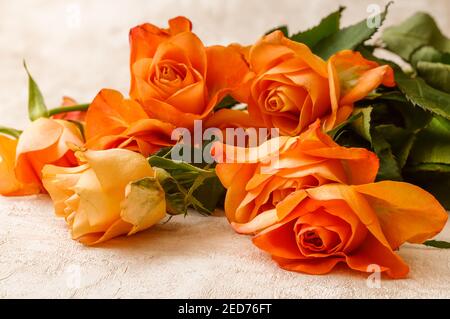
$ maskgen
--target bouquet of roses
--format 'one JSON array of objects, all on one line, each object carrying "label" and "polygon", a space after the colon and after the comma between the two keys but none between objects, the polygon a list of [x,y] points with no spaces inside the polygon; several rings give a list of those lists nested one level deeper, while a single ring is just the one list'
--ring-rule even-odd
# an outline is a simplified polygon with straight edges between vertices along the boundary
[{"label": "bouquet of roses", "polygon": [[[205,46],[192,30],[192,23],[185,17],[171,18],[167,29],[146,23],[130,30],[130,61],[131,83],[128,98],[113,89],[102,89],[90,104],[79,104],[67,96],[60,107],[48,109],[39,88],[29,72],[29,126],[23,131],[0,126],[0,194],[8,196],[48,193],[53,201],[56,215],[64,217],[75,239],[87,245],[94,245],[121,235],[129,235],[147,229],[173,215],[186,214],[191,208],[206,215],[223,206],[231,226],[238,233],[252,235],[254,244],[268,253],[284,269],[314,274],[328,273],[340,262],[365,273],[373,264],[392,278],[406,277],[408,265],[394,252],[405,242],[448,248],[449,243],[431,240],[446,225],[450,183],[450,44],[429,15],[420,12],[398,25],[385,29],[380,38],[368,44],[387,14],[387,6],[384,12],[345,28],[340,28],[341,7],[309,30],[291,34],[285,25],[269,32],[252,45]],[[378,57],[385,50],[403,59],[401,66]]]}]

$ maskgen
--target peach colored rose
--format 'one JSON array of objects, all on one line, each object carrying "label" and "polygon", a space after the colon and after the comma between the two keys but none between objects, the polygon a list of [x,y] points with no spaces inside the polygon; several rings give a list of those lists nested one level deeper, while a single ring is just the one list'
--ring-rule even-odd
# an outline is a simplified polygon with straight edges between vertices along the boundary
[{"label": "peach colored rose", "polygon": [[171,134],[174,128],[172,124],[163,122],[159,120],[150,118],[139,104],[133,100],[125,99],[119,92],[107,89],[103,89],[98,94],[89,107],[86,117],[86,147],[90,149],[94,149],[98,150],[116,148],[125,148],[130,150],[139,152],[145,156],[149,156],[163,147],[173,145],[176,141],[171,140]]},{"label": "peach colored rose", "polygon": [[6,196],[20,196],[34,194],[39,193],[39,188],[34,185],[30,185],[24,184],[18,181],[16,177],[15,170],[15,160],[16,154],[17,140],[8,137],[0,134],[0,194]]},{"label": "peach colored rose", "polygon": [[250,86],[250,91],[248,103],[250,115],[258,122],[263,122],[268,127],[278,127],[282,135],[297,135],[308,127],[311,123],[320,118],[326,130],[330,130],[347,119],[351,113],[354,102],[363,98],[380,85],[395,86],[392,69],[388,65],[380,66],[374,62],[364,59],[358,52],[346,51],[339,52],[333,56],[326,62],[312,53],[306,45],[289,40],[278,30],[264,37],[253,46],[248,54],[250,69],[255,74]]},{"label": "peach colored rose", "polygon": [[266,210],[250,223],[244,226],[237,224],[232,225],[237,231],[245,233],[258,233],[252,240],[256,246],[269,253],[279,266],[287,270],[315,274],[324,274],[330,272],[337,263],[345,263],[352,269],[364,272],[373,272],[375,266],[392,278],[405,278],[410,268],[395,252],[404,242],[421,243],[439,233],[445,225],[448,217],[447,212],[432,195],[416,186],[401,182],[383,181],[383,182],[357,185],[329,184],[293,192],[276,205],[274,209]]},{"label": "peach colored rose", "polygon": [[327,135],[321,131],[320,122],[316,121],[309,129],[299,136],[295,137],[282,136],[276,139],[278,144],[273,147],[267,147],[268,143],[275,143],[273,139],[257,147],[241,149],[230,145],[215,144],[213,150],[216,159],[219,163],[216,167],[216,172],[222,183],[227,189],[225,204],[225,212],[230,222],[247,223],[264,211],[275,208],[278,203],[291,193],[301,189],[320,186],[329,183],[363,184],[373,182],[376,176],[378,168],[378,160],[376,155],[365,149],[347,148],[339,146]]},{"label": "peach colored rose", "polygon": [[69,168],[50,165],[45,166],[43,170],[43,182],[54,203],[56,214],[65,218],[71,230],[72,238],[88,245],[97,244],[117,236],[126,234],[130,235],[148,228],[160,221],[166,215],[165,194],[155,177],[155,172],[142,155],[128,150],[120,149],[112,149],[110,150],[77,152],[78,157],[83,165]]},{"label": "peach colored rose", "polygon": [[193,120],[203,120],[211,114],[215,105],[224,97],[242,84],[248,74],[248,66],[240,52],[233,47],[213,46],[206,48],[198,37],[191,30],[191,24],[189,20],[183,17],[178,17],[169,21],[169,29],[162,29],[149,24],[140,25],[132,29],[130,33],[131,53],[131,85],[130,94],[131,98],[139,102],[149,116],[172,124],[179,127],[193,128]]},{"label": "peach colored rose", "polygon": [[43,190],[41,180],[41,171],[45,164],[51,164],[68,167],[78,165],[73,153],[70,148],[70,144],[81,146],[84,142],[81,134],[77,126],[70,122],[62,120],[44,118],[40,118],[31,123],[29,127],[24,130],[19,139],[17,146],[16,154],[15,171],[17,178],[21,183],[33,185]]}]

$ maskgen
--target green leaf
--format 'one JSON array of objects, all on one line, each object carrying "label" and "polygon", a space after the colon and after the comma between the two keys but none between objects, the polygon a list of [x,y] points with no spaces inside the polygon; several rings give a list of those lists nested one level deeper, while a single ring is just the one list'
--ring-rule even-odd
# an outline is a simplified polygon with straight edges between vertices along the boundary
[{"label": "green leaf", "polygon": [[394,101],[390,101],[389,104],[392,112],[394,109],[399,112],[402,119],[402,126],[408,130],[412,132],[417,133],[428,125],[432,118],[434,114],[428,112],[423,109],[408,102],[402,102],[398,103]]},{"label": "green leaf", "polygon": [[425,129],[421,130],[418,134],[411,151],[407,166],[404,168],[403,175],[407,181],[422,187],[433,194],[441,203],[446,209],[450,210],[450,198],[449,194],[450,184],[450,121],[435,115]]},{"label": "green leaf", "polygon": [[397,161],[393,154],[391,146],[386,140],[383,136],[382,131],[378,128],[371,129],[372,145],[375,152],[379,158],[380,162],[380,167],[377,176],[377,180],[392,180],[401,181],[402,179],[401,170]]},{"label": "green leaf", "polygon": [[397,54],[405,60],[410,61],[412,54],[421,47],[426,46],[431,46],[440,51],[445,52],[450,52],[450,40],[442,34],[433,18],[429,14],[422,12],[418,12],[399,25],[386,28],[382,35],[382,39],[387,46],[387,48]]},{"label": "green leaf", "polygon": [[418,62],[422,61],[429,62],[438,62],[446,64],[450,64],[450,53],[443,53],[439,51],[433,47],[429,46],[423,46],[415,51],[412,55],[410,59],[410,63],[415,67],[417,66]]},{"label": "green leaf", "polygon": [[380,125],[376,127],[377,131],[381,133],[383,137],[390,145],[392,152],[395,157],[398,164],[399,168],[403,168],[405,165],[415,140],[415,134],[406,129],[390,124],[386,124],[384,125]]},{"label": "green leaf", "polygon": [[362,113],[356,113],[358,114],[354,114],[344,122],[340,124],[333,129],[327,132],[327,133],[331,138],[335,139],[344,128],[355,121],[362,116]]},{"label": "green leaf", "polygon": [[286,37],[289,37],[289,33],[288,26],[286,25],[281,25],[266,32],[265,35],[267,35],[273,32],[279,30],[277,31],[281,31]]},{"label": "green leaf", "polygon": [[236,105],[240,103],[232,97],[233,96],[227,95],[216,105],[214,109],[216,111],[225,108],[231,108]]},{"label": "green leaf", "polygon": [[162,148],[157,152],[155,154],[154,152],[153,156],[166,158],[166,157],[171,154],[170,153],[172,149],[172,147],[170,146]]},{"label": "green leaf", "polygon": [[185,198],[188,191],[174,179],[168,172],[161,168],[157,167],[153,167],[156,173],[156,176],[160,184],[163,188],[165,192],[166,206],[167,210],[170,215],[187,214],[187,208],[185,205]]},{"label": "green leaf", "polygon": [[210,178],[205,179],[202,184],[195,190],[193,194],[195,198],[197,198],[207,212],[210,213],[214,211],[223,197],[225,193],[225,189],[219,179],[215,176]]},{"label": "green leaf", "polygon": [[166,201],[168,212],[173,215],[180,214],[187,214],[188,208],[194,208],[199,212],[205,214],[211,214],[217,206],[223,196],[225,191],[216,174],[214,169],[205,164],[201,167],[195,166],[185,162],[173,160],[169,158],[170,150],[165,149],[159,153],[166,157],[155,155],[151,156],[148,160],[152,167],[156,170],[158,178],[166,194]]},{"label": "green leaf", "polygon": [[354,113],[354,114],[358,114],[361,115],[357,120],[352,123],[352,128],[362,137],[371,143],[372,142],[371,131],[371,114],[373,109],[372,105],[367,107],[361,108],[355,108]]},{"label": "green leaf", "polygon": [[32,77],[28,69],[25,60],[23,64],[26,71],[28,75],[29,88],[28,105],[28,111],[30,120],[33,121],[41,117],[48,117],[48,112],[41,92],[38,86]]},{"label": "green leaf", "polygon": [[450,165],[446,164],[427,163],[423,163],[407,168],[411,171],[420,171],[429,172],[446,173],[450,173]]},{"label": "green leaf", "polygon": [[345,128],[337,134],[334,138],[335,141],[340,145],[346,147],[355,147],[362,148],[371,149],[371,145],[368,141],[363,138],[353,130],[351,129]]},{"label": "green leaf", "polygon": [[291,36],[291,40],[303,43],[311,48],[312,48],[317,44],[323,39],[339,31],[340,22],[341,14],[345,7],[339,7],[338,11],[333,12],[326,17],[321,20],[319,24],[312,28],[308,30],[301,32],[295,34]]},{"label": "green leaf", "polygon": [[327,59],[336,52],[347,49],[354,49],[372,37],[372,36],[378,29],[384,21],[389,7],[392,2],[389,2],[386,6],[384,11],[377,16],[376,19],[380,18],[380,25],[376,27],[369,27],[366,19],[358,23],[345,28],[329,36],[322,40],[313,48],[313,52],[325,59]]},{"label": "green leaf", "polygon": [[0,133],[3,134],[11,136],[17,139],[18,138],[19,138],[22,132],[22,131],[7,127],[1,126],[0,127]]},{"label": "green leaf", "polygon": [[408,101],[403,93],[399,91],[395,90],[394,91],[390,91],[381,93],[376,99],[379,99],[385,101],[393,101],[406,103]]},{"label": "green leaf", "polygon": [[410,159],[412,163],[434,163],[450,165],[450,121],[441,117],[435,116],[426,128],[419,133],[411,151],[411,157]]},{"label": "green leaf", "polygon": [[418,77],[413,78],[408,76],[400,70],[395,70],[395,79],[400,90],[404,93],[406,97],[412,104],[417,105],[426,110],[443,117],[450,119],[450,94],[436,89],[427,84],[422,78]]},{"label": "green leaf", "polygon": [[151,166],[158,167],[170,172],[172,171],[181,172],[186,172],[194,174],[202,174],[213,175],[214,173],[213,171],[200,168],[185,162],[173,160],[168,158],[161,157],[156,155],[152,155],[148,160]]},{"label": "green leaf", "polygon": [[[384,105],[376,105],[358,108],[355,107],[354,116],[359,116],[347,126],[351,128],[351,131],[345,130],[340,133],[334,138],[337,143],[349,147],[361,147],[370,148],[378,155],[380,162],[380,166],[377,178],[379,180],[402,180],[401,169],[401,165],[405,164],[407,155],[401,155],[400,163],[395,155],[391,145],[386,139],[384,135],[386,128],[387,127],[379,126],[374,127],[374,119],[375,111],[381,108]],[[368,145],[363,145],[365,144],[360,140],[367,141]]]},{"label": "green leaf", "polygon": [[450,198],[449,194],[450,184],[450,165],[440,164],[430,164],[426,163],[412,166],[411,165],[404,167],[403,174],[405,181],[415,184],[425,189],[436,197],[441,204],[448,210],[450,210]]},{"label": "green leaf", "polygon": [[424,241],[423,245],[437,248],[446,249],[450,249],[450,242],[442,241],[441,241],[434,240]]},{"label": "green leaf", "polygon": [[450,65],[441,63],[429,62],[423,61],[419,61],[416,68],[420,76],[430,85],[436,89],[444,91],[450,94]]}]

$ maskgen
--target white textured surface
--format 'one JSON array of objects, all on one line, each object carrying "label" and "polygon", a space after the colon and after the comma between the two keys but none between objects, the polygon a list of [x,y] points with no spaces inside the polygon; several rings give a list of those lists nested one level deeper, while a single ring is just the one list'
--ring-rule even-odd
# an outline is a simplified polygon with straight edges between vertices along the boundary
[{"label": "white textured surface", "polygon": [[[177,297],[181,298],[210,297],[279,297],[301,298],[331,297],[338,298],[363,297],[450,297],[450,251],[414,246],[405,246],[400,252],[411,268],[410,279],[395,281],[384,279],[379,289],[366,287],[366,275],[348,271],[343,267],[326,276],[312,276],[286,272],[277,267],[268,256],[253,247],[248,237],[235,235],[223,217],[206,218],[194,215],[185,219],[179,217],[166,224],[132,237],[115,239],[97,248],[87,248],[70,239],[64,221],[55,217],[49,200],[45,195],[30,198],[0,199],[0,297]],[[271,27],[286,23],[294,30],[310,27],[326,14],[342,4],[348,6],[344,16],[344,24],[355,22],[364,17],[368,3],[385,3],[386,1],[365,1],[233,0],[221,1],[201,0],[165,1],[49,0],[28,0],[12,1],[0,0],[0,124],[23,128],[26,124],[26,77],[21,65],[22,58],[26,58],[30,68],[47,99],[49,105],[56,106],[62,95],[70,95],[82,102],[88,101],[103,87],[117,88],[126,94],[128,83],[128,28],[146,20],[164,26],[168,18],[177,15],[186,15],[193,20],[195,30],[206,44],[237,42],[250,43]],[[415,1],[397,0],[388,19],[388,24],[398,22],[417,10],[425,10],[433,14],[444,31],[450,30],[450,3],[445,0]],[[449,225],[438,238],[450,241]]]},{"label": "white textured surface", "polygon": [[[340,265],[332,274],[324,276],[314,276],[282,271],[271,261],[270,257],[253,246],[249,237],[234,234],[223,217],[203,217],[196,215],[175,218],[168,223],[128,238],[117,238],[95,248],[88,248],[70,239],[64,221],[54,217],[50,200],[44,195],[32,198],[0,199],[0,297],[74,297],[79,298],[88,297],[208,298],[212,297],[233,298],[369,298],[373,297],[392,298],[421,298],[450,297],[450,252],[427,247],[407,245],[399,253],[411,267],[410,279],[401,280],[382,279],[380,288],[367,288],[367,274],[353,272]],[[439,236],[443,239],[450,240],[450,226]]]}]

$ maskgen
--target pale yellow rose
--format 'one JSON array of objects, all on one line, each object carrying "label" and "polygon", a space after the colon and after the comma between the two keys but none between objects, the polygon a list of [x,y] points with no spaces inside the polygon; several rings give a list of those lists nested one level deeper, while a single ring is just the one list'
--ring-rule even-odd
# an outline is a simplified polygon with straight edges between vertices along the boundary
[{"label": "pale yellow rose", "polygon": [[123,149],[111,149],[102,151],[79,151],[75,154],[84,165],[70,168],[50,165],[45,166],[42,172],[44,186],[53,200],[56,214],[65,218],[71,230],[73,238],[87,245],[93,245],[110,239],[117,236],[126,234],[130,235],[148,228],[159,222],[166,214],[166,207],[164,191],[157,180],[153,169],[142,155]]}]

